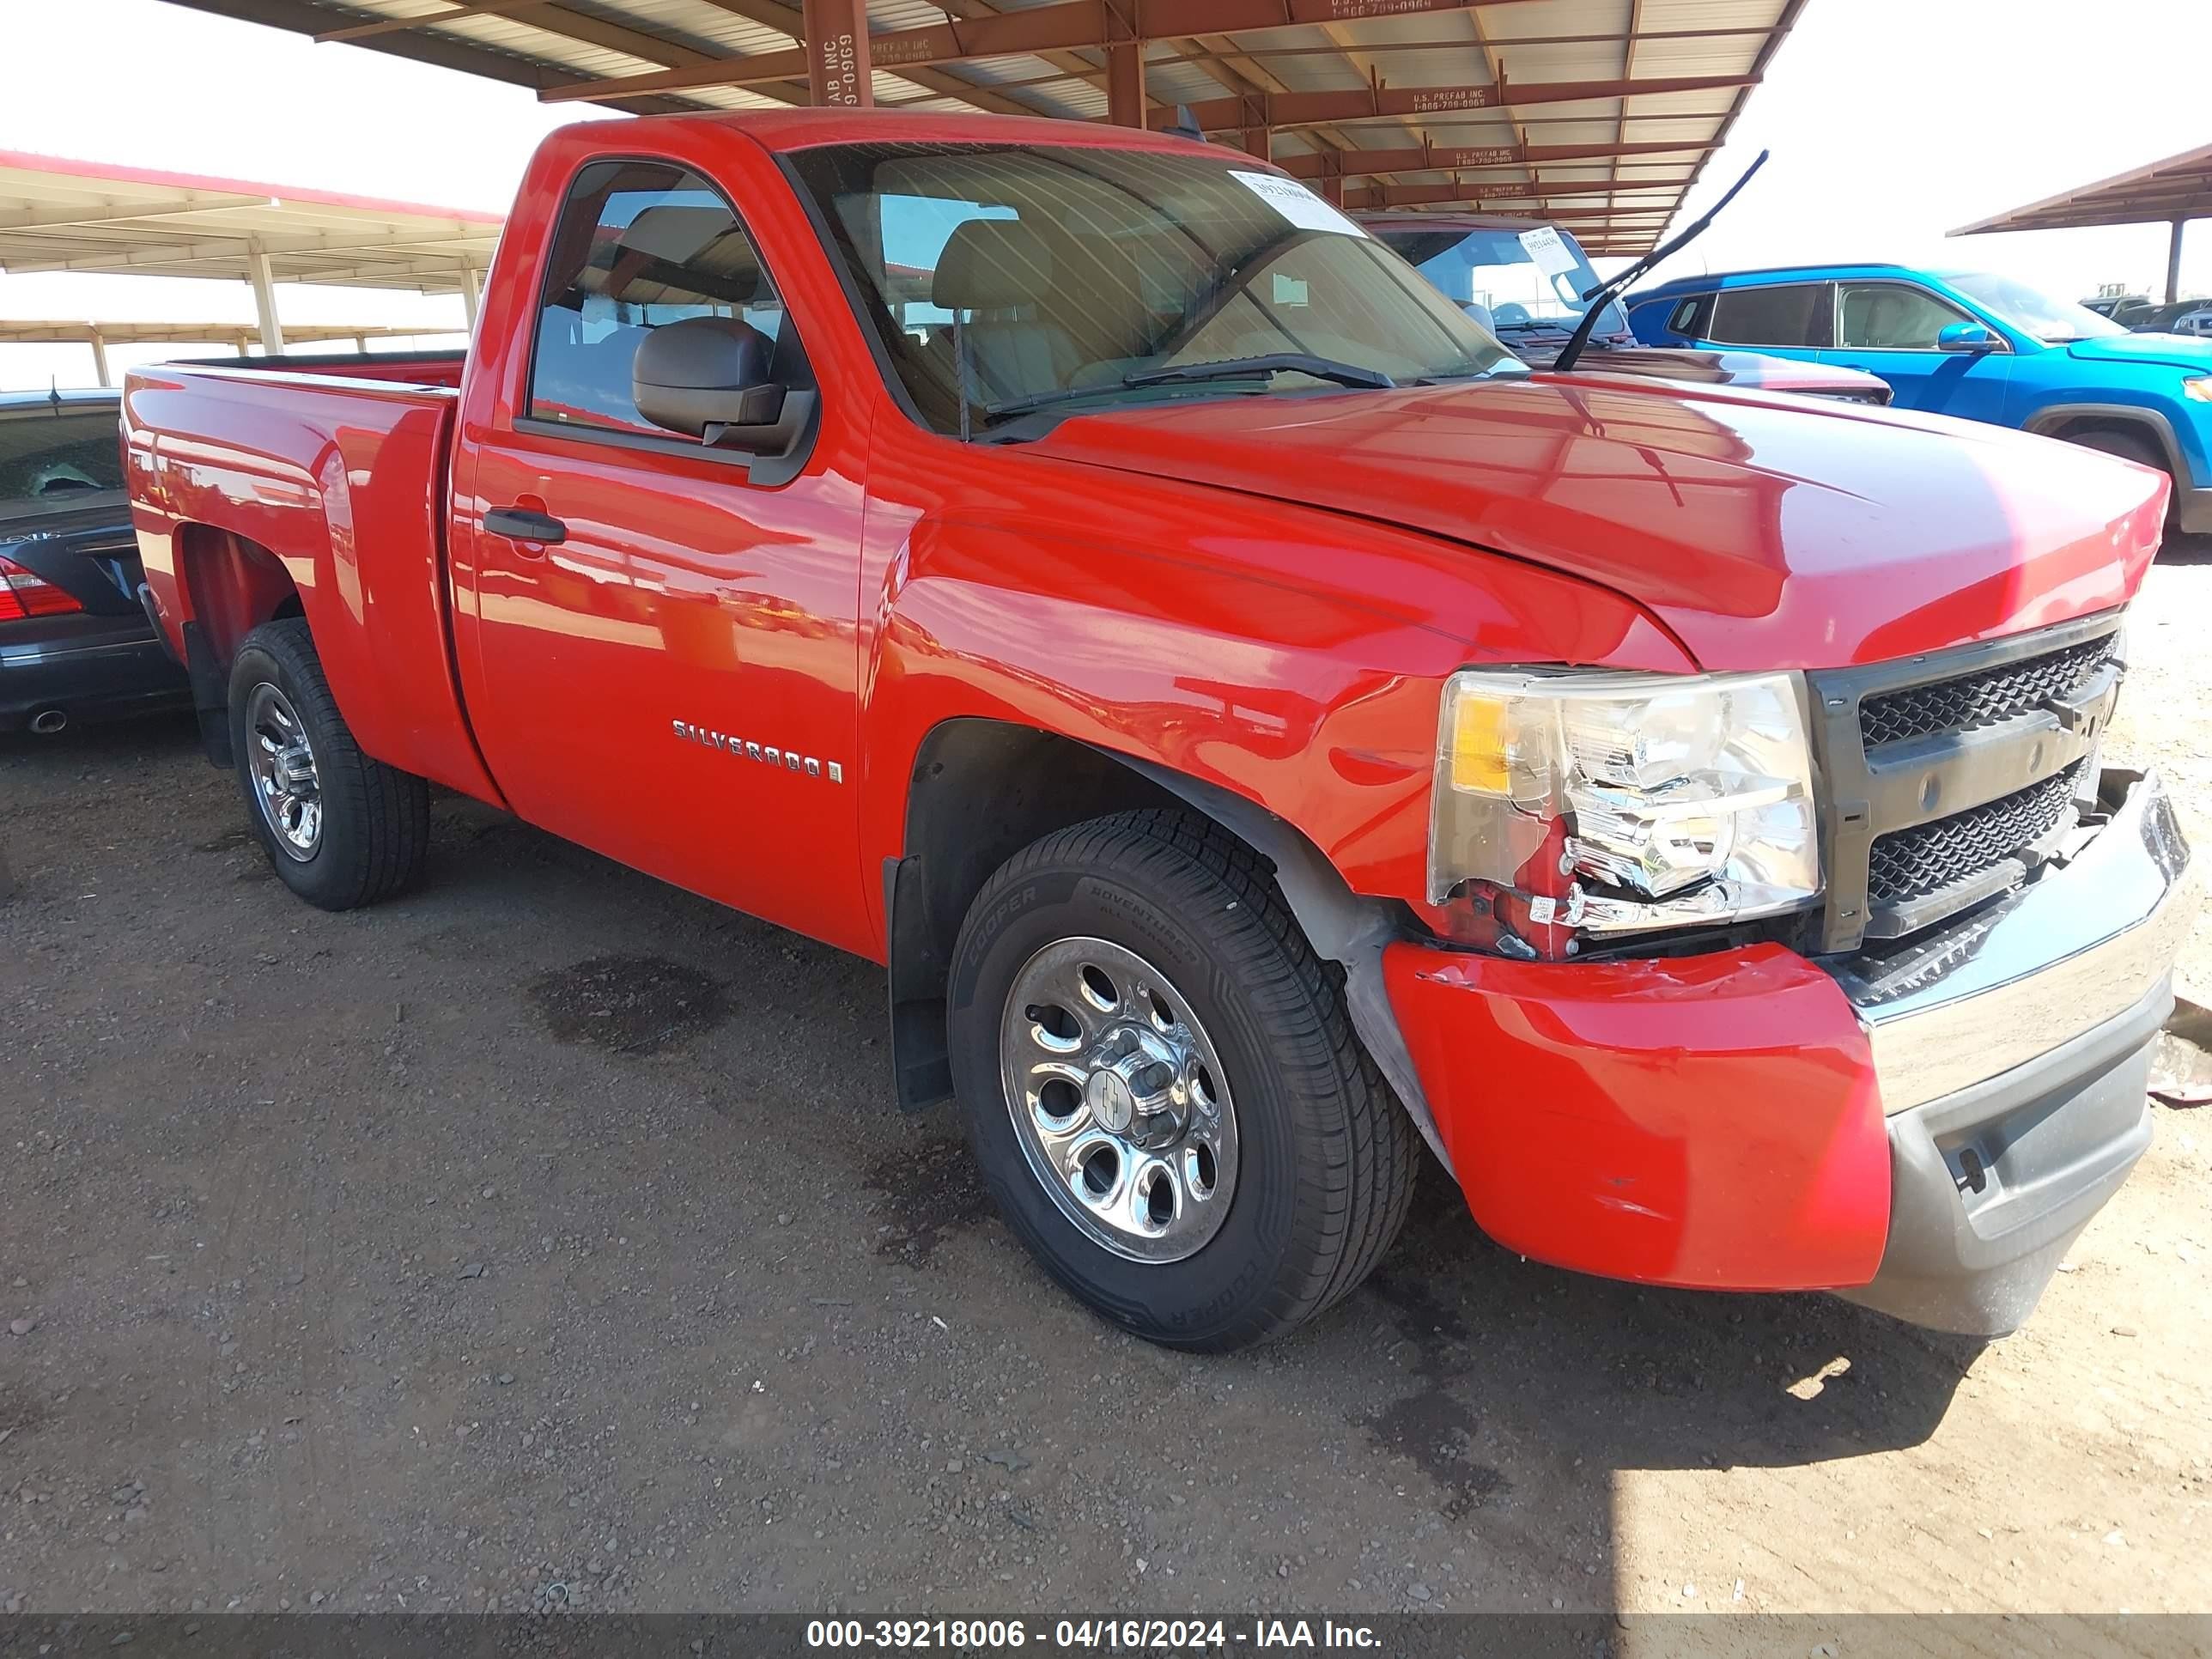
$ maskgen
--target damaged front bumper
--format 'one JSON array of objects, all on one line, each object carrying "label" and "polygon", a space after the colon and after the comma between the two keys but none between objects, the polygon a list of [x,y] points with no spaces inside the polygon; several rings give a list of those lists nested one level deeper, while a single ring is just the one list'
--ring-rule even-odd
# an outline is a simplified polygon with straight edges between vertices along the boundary
[{"label": "damaged front bumper", "polygon": [[1892,1154],[1893,1200],[1889,1239],[1879,1273],[1850,1298],[1921,1324],[1981,1335],[2015,1329],[2033,1308],[2068,1245],[2118,1188],[2151,1139],[2146,1088],[2150,1046],[2172,1007],[2172,969],[2196,915],[2189,852],[2168,796],[2156,776],[2106,771],[2099,799],[2110,816],[2064,865],[2031,886],[1898,954],[1854,958],[1830,968],[1868,1031]]},{"label": "damaged front bumper", "polygon": [[2033,1307],[2065,1247],[2123,1180],[2149,1139],[2142,1083],[2148,1045],[2172,1003],[2171,969],[2194,913],[2188,849],[2156,777],[2109,772],[2100,781],[2101,816],[2038,881],[1897,951],[1817,961],[1771,944],[1681,958],[1522,963],[1400,941],[1384,951],[1384,983],[1425,1102],[1475,1218],[1501,1244],[1559,1266],[1646,1282],[1735,1290],[1831,1289],[1917,1322],[1988,1335],[2014,1328]]}]

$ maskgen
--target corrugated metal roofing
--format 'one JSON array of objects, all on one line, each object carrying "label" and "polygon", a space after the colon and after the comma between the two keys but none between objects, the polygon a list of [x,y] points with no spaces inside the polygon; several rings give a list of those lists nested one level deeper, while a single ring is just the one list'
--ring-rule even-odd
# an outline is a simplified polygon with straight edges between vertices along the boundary
[{"label": "corrugated metal roofing", "polygon": [[[1674,210],[1807,0],[1283,0],[1273,8],[1224,0],[1112,0],[1115,15],[1139,21],[1148,100],[1156,125],[1180,104],[1202,110],[1229,143],[1253,109],[1281,112],[1258,139],[1277,160],[1318,155],[1328,161],[1323,185],[1377,176],[1358,159],[1369,152],[1513,148],[1516,155],[1481,166],[1399,167],[1388,176],[1396,183],[1462,186],[1470,204],[1509,185],[1531,213],[1563,184],[1586,206],[1590,185],[1621,181],[1620,206]],[[171,0],[174,3],[356,44],[533,87],[544,96],[641,112],[762,107],[808,101],[805,75],[791,71],[805,29],[798,0]],[[1105,0],[866,0],[871,39],[1058,7],[1062,16],[1098,21],[1077,43],[1048,51],[890,64],[880,50],[870,85],[878,104],[916,109],[974,108],[1089,120],[1106,118]],[[1638,252],[1657,238],[1659,220],[1642,216],[1607,240],[1608,252]],[[1647,169],[1618,150],[1657,142],[1680,147]],[[1522,157],[1520,147],[1608,151],[1565,161]],[[1310,119],[1297,100],[1331,93],[1344,107]],[[1638,84],[1687,80],[1705,86],[1643,93]],[[1590,86],[1589,94],[1562,101],[1559,83]],[[771,79],[747,60],[764,58],[785,76]],[[1453,88],[1492,88],[1489,99],[1450,95]],[[685,84],[624,88],[642,76]]]},{"label": "corrugated metal roofing", "polygon": [[2212,145],[2149,163],[2124,173],[2007,211],[1949,233],[1953,235],[2039,229],[2078,228],[2148,222],[2180,222],[2212,215]]},{"label": "corrugated metal roofing", "polygon": [[222,178],[186,175],[0,150],[0,268],[15,274],[64,270],[248,280],[256,257],[266,258],[272,280],[459,292],[488,264],[502,221],[498,216]]}]

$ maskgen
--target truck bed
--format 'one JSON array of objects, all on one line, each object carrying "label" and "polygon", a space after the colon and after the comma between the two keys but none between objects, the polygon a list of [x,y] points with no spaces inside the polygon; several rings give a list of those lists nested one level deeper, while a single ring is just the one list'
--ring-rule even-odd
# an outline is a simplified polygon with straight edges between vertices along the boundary
[{"label": "truck bed", "polygon": [[499,799],[466,732],[451,657],[444,522],[460,355],[439,353],[147,366],[127,375],[122,426],[146,575],[170,641],[187,662],[228,663],[249,617],[268,614],[267,599],[289,583],[311,626],[332,691],[364,752],[484,799]]},{"label": "truck bed", "polygon": [[467,358],[465,350],[424,352],[319,352],[259,356],[234,356],[176,361],[169,368],[216,368],[265,374],[285,374],[377,381],[458,389]]}]

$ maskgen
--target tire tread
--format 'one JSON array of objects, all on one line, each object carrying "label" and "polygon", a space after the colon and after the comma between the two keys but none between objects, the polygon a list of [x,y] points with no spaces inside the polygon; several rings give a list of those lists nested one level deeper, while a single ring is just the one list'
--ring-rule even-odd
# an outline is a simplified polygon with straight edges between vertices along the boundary
[{"label": "tire tread", "polygon": [[[323,857],[336,851],[328,825],[334,806],[358,828],[360,834],[336,838],[349,849],[345,865],[308,887],[287,880],[296,893],[320,908],[339,911],[377,903],[404,890],[418,878],[426,861],[430,836],[428,787],[424,780],[369,757],[361,750],[336,704],[304,617],[289,617],[262,624],[241,641],[240,657],[258,649],[276,662],[292,684],[301,718],[311,724],[318,777],[326,804]],[[271,848],[271,860],[284,874],[283,855]],[[242,776],[246,761],[241,750],[239,764]]]},{"label": "tire tread", "polygon": [[1385,1255],[1406,1221],[1418,1166],[1418,1133],[1354,1031],[1335,974],[1313,951],[1275,884],[1272,865],[1210,818],[1174,808],[1145,808],[1091,820],[1047,836],[1018,854],[988,882],[969,911],[970,918],[988,914],[1004,890],[1048,868],[1081,867],[1098,875],[1121,874],[1164,899],[1182,919],[1237,917],[1205,931],[1222,967],[1252,1000],[1268,1030],[1288,1091],[1313,1108],[1299,1132],[1319,1144],[1299,1160],[1301,1188],[1293,1204],[1294,1251],[1304,1258],[1304,1272],[1276,1285],[1234,1325],[1184,1346],[1225,1349],[1282,1334],[1328,1308],[1361,1283]]}]

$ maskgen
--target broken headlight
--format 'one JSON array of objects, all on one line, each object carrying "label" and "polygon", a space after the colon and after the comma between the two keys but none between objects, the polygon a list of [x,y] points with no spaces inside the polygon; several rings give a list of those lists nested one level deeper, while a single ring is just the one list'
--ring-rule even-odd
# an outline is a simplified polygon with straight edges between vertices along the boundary
[{"label": "broken headlight", "polygon": [[1468,670],[1452,676],[1444,689],[1430,848],[1429,897],[1440,905],[1471,879],[1527,897],[1531,921],[1598,934],[1727,921],[1792,910],[1814,902],[1821,889],[1803,683],[1797,674],[1674,676]]}]

